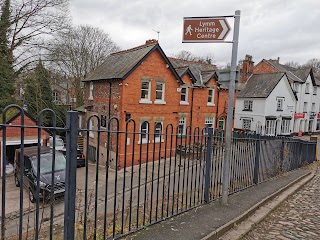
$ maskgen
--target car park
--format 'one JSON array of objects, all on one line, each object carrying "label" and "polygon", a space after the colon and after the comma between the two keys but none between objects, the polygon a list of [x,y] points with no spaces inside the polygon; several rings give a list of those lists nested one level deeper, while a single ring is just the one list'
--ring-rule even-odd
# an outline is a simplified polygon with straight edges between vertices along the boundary
[{"label": "car park", "polygon": [[[22,182],[24,187],[29,191],[29,197],[30,201],[34,203],[36,200],[37,183],[39,182],[39,202],[40,199],[45,201],[49,200],[51,196],[55,198],[64,195],[65,191],[65,178],[66,160],[64,155],[60,152],[56,150],[55,153],[54,167],[53,164],[53,149],[43,146],[42,145],[39,149],[36,145],[32,147],[25,147],[23,153],[23,163],[24,167],[21,166],[20,158],[21,154],[21,149],[16,150],[14,166],[14,172],[15,184],[18,188]],[[39,166],[40,173],[38,176],[37,174]],[[40,152],[40,158],[38,158],[38,152]],[[21,174],[22,172],[23,179],[21,179]]]}]

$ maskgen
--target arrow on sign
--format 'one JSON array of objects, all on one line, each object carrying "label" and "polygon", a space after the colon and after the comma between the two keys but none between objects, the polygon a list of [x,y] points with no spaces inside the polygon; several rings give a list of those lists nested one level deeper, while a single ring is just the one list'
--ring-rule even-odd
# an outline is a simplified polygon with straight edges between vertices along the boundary
[{"label": "arrow on sign", "polygon": [[219,36],[218,39],[224,39],[224,38],[226,34],[227,32],[228,34],[229,29],[227,25],[226,24],[224,19],[219,20],[220,23],[223,29],[223,30]]}]

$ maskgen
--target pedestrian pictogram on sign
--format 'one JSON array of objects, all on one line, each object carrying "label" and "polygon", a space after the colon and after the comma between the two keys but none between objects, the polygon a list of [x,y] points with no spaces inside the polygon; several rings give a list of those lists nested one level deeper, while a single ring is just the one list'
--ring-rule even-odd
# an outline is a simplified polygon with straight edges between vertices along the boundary
[{"label": "pedestrian pictogram on sign", "polygon": [[220,42],[224,40],[230,31],[230,27],[225,17],[213,18],[192,18],[184,17],[183,38],[183,42]]}]

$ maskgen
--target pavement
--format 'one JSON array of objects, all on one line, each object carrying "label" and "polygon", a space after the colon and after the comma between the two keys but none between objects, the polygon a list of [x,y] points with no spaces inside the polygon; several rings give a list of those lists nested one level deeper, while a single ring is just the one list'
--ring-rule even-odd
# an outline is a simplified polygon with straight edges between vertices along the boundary
[{"label": "pavement", "polygon": [[[160,223],[152,225],[136,233],[127,236],[122,239],[151,239],[155,240],[160,239],[174,240],[179,239],[187,240],[196,239],[200,239],[204,240],[211,239],[239,239],[244,236],[276,208],[284,201],[307,183],[315,179],[319,179],[313,186],[318,185],[318,190],[313,189],[305,198],[314,192],[318,191],[317,195],[319,200],[320,176],[314,178],[318,164],[318,161],[310,166],[287,173],[230,196],[227,205],[223,205],[218,201],[212,202],[166,220]],[[259,229],[254,233],[250,233],[246,239],[302,239],[300,238],[264,238]],[[315,208],[319,209],[320,201],[315,205],[311,200],[305,207],[302,198],[299,207],[303,209],[311,208],[309,212],[315,212]],[[292,226],[290,218],[279,223],[280,225],[285,226],[296,227],[301,221],[300,219],[295,219],[297,225]],[[264,229],[264,236],[268,236],[269,230],[265,227],[269,225],[267,223],[260,228]],[[281,235],[278,224],[275,226],[275,235]],[[288,217],[294,217],[296,211],[292,211]],[[319,218],[316,220],[319,228],[320,222]],[[304,192],[299,195],[303,196],[309,189]],[[311,220],[306,220],[306,226]],[[311,233],[312,227],[308,227]],[[294,200],[291,204],[295,204]],[[313,201],[316,201],[316,196]],[[319,237],[314,239],[320,239]]]}]

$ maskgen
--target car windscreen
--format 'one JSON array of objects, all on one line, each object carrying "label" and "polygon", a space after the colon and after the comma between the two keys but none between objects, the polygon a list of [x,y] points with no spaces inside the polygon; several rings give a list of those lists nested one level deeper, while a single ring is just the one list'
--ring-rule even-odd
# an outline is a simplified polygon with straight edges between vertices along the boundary
[{"label": "car windscreen", "polygon": [[[40,157],[40,173],[42,174],[51,173],[53,169],[52,168],[53,157],[52,153],[48,153],[44,154],[41,154]],[[63,154],[56,152],[55,161],[55,165],[54,170],[57,171],[65,170],[66,166],[66,160]],[[37,156],[35,156],[31,158],[32,162],[32,167],[35,173],[37,172],[37,166],[38,160]]]},{"label": "car windscreen", "polygon": [[[64,143],[62,139],[60,138],[56,138],[55,140],[56,144],[55,145],[56,147],[60,147],[64,146]],[[53,138],[51,138],[50,141],[50,147],[53,147]]]}]

